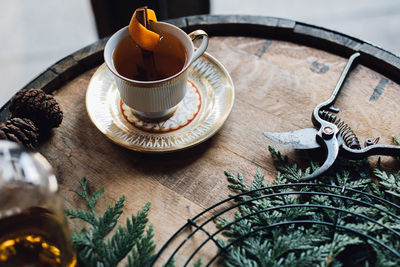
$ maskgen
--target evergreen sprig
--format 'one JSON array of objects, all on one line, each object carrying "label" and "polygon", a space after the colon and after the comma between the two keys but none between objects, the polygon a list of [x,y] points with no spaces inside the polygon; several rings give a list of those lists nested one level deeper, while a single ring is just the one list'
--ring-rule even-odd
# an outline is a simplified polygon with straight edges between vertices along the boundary
[{"label": "evergreen sprig", "polygon": [[105,240],[112,230],[116,227],[118,220],[123,212],[125,197],[121,195],[120,199],[115,202],[114,206],[110,205],[107,207],[103,215],[97,216],[95,212],[95,207],[99,198],[104,192],[103,188],[99,189],[91,195],[88,191],[88,180],[85,178],[81,178],[80,183],[82,190],[76,189],[76,194],[85,200],[89,210],[78,209],[76,210],[66,210],[66,215],[71,219],[78,219],[82,220],[90,225],[89,229],[84,228],[79,232],[72,232],[72,241],[77,253],[77,259],[80,266],[84,266],[111,267],[115,266],[127,257],[127,267],[139,267],[148,265],[153,258],[156,245],[153,240],[154,235],[152,225],[145,229],[148,221],[147,216],[150,207],[150,203],[146,203],[144,207],[135,214],[132,214],[130,218],[127,218],[125,227],[119,225],[113,235],[109,239]]},{"label": "evergreen sprig", "polygon": [[[376,205],[380,210],[351,201],[345,201],[325,195],[316,194],[312,195],[290,194],[267,198],[258,198],[276,191],[264,188],[274,185],[284,185],[290,183],[298,183],[300,178],[313,172],[319,167],[318,163],[310,160],[303,169],[271,147],[269,149],[278,172],[272,184],[265,182],[263,173],[258,169],[252,182],[248,185],[243,175],[226,171],[225,175],[230,183],[228,187],[235,193],[248,193],[236,200],[241,203],[232,221],[219,216],[216,221],[217,227],[224,228],[223,233],[228,239],[217,241],[226,249],[219,261],[226,266],[329,266],[333,267],[346,266],[400,266],[400,260],[385,250],[351,233],[315,224],[294,225],[289,222],[297,220],[332,223],[350,228],[373,237],[385,243],[390,242],[393,249],[400,252],[400,241],[396,233],[400,233],[400,222],[388,214],[399,213],[396,208],[381,203]],[[115,266],[125,259],[127,267],[136,266],[147,266],[154,257],[155,244],[152,224],[146,230],[147,217],[150,206],[149,202],[139,211],[126,220],[126,226],[119,225],[112,236],[107,238],[115,227],[123,211],[125,197],[123,196],[112,205],[108,206],[103,215],[98,216],[95,212],[96,203],[105,190],[102,188],[92,194],[87,191],[88,181],[83,177],[80,182],[82,190],[76,189],[76,194],[86,201],[88,209],[66,210],[67,216],[72,219],[79,219],[89,224],[89,229],[83,228],[80,232],[72,234],[72,240],[77,252],[79,266]],[[352,161],[339,158],[334,168],[312,183],[341,186],[367,192],[400,204],[400,171],[392,173],[381,169],[379,162],[377,167],[372,168],[367,160]],[[286,187],[279,192],[309,191],[314,189],[310,186],[302,186],[298,188]],[[370,201],[369,197],[358,193],[350,196],[359,201]],[[277,209],[265,212],[259,212],[273,208],[301,204],[305,207]],[[354,213],[359,217],[349,213],[339,213],[335,210],[320,207],[332,207]],[[273,227],[268,230],[264,226],[278,225],[287,222],[284,227]],[[338,193],[337,189],[325,189],[326,193]],[[193,266],[199,267],[203,264],[199,258]],[[380,223],[378,224],[364,219],[366,216]],[[395,144],[400,145],[399,141],[393,136]],[[171,261],[167,266],[175,266],[175,262]],[[382,225],[393,230],[388,232]]]},{"label": "evergreen sprig", "polygon": [[388,173],[388,172],[375,167],[374,172],[375,175],[378,179],[379,185],[378,189],[382,189],[383,190],[376,192],[383,197],[389,198],[391,199],[398,200],[400,197],[400,172],[390,173]]},{"label": "evergreen sprig", "polygon": [[[381,226],[365,219],[366,216],[400,233],[400,222],[386,212],[399,213],[392,206],[374,202],[375,207],[380,207],[384,211],[378,211],[373,207],[365,206],[356,201],[348,201],[320,194],[307,195],[289,194],[277,197],[253,198],[273,193],[272,189],[264,189],[269,186],[293,183],[298,183],[300,178],[318,169],[318,163],[309,160],[306,168],[302,169],[295,162],[291,162],[278,151],[270,147],[270,151],[277,170],[277,176],[271,184],[265,183],[263,173],[259,168],[253,180],[248,186],[243,175],[239,173],[235,175],[227,170],[225,174],[230,183],[228,187],[236,193],[249,193],[236,200],[242,204],[238,208],[233,220],[220,217],[216,220],[217,227],[224,228],[223,234],[227,237],[226,241],[218,240],[226,250],[221,258],[221,263],[226,266],[376,266],[400,266],[400,260],[378,246],[373,242],[368,242],[350,232],[342,231],[317,224],[291,224],[292,221],[303,221],[326,222],[347,227],[369,235],[384,243],[389,243],[392,248],[400,253],[400,241],[397,235]],[[356,161],[343,159],[339,159],[334,168],[312,183],[319,184],[325,184],[357,189],[387,199],[396,203],[400,203],[400,172],[390,173],[381,169],[379,164],[373,169],[367,159]],[[312,186],[301,186],[297,188],[288,186],[280,191],[316,191]],[[366,196],[359,193],[352,193],[351,197],[359,201],[372,201]],[[356,216],[346,212],[339,213],[332,209],[318,208],[318,205],[325,207],[331,207],[348,211],[360,215]],[[286,208],[280,208],[265,212],[260,212],[271,208],[302,204],[306,207]],[[328,188],[318,192],[333,193],[341,193],[336,189]],[[264,230],[265,226],[278,225],[285,222],[289,222],[284,226],[274,227]],[[263,189],[255,192],[249,192],[255,189]],[[395,143],[400,145],[398,141],[394,138]],[[317,208],[309,206],[316,204]]]}]

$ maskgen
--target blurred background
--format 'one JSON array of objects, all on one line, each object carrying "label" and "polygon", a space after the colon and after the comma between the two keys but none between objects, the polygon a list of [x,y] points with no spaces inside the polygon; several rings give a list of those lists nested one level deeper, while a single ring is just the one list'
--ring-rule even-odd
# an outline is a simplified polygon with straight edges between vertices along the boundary
[{"label": "blurred background", "polygon": [[[55,62],[81,48],[94,42],[99,38],[94,13],[108,9],[107,5],[113,4],[117,1],[97,0],[0,0],[0,75],[1,79],[0,96],[0,106],[7,102],[14,94],[30,81]],[[286,18],[321,26],[341,32],[369,42],[397,55],[400,55],[400,0],[337,0],[333,1],[305,0],[210,0],[208,7],[210,14],[242,14],[272,16]],[[101,5],[96,7],[92,6],[92,2]],[[175,0],[184,4],[187,0]],[[127,12],[132,13],[132,9]]]}]

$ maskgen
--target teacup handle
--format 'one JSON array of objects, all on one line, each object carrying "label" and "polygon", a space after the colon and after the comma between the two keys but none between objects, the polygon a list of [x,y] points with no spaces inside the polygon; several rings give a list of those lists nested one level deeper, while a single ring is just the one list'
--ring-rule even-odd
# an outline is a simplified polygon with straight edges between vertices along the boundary
[{"label": "teacup handle", "polygon": [[208,45],[209,38],[206,32],[202,30],[196,30],[188,34],[188,35],[191,39],[193,41],[201,37],[203,38],[202,42],[199,48],[198,47],[194,53],[193,58],[191,63],[198,59],[205,51]]}]

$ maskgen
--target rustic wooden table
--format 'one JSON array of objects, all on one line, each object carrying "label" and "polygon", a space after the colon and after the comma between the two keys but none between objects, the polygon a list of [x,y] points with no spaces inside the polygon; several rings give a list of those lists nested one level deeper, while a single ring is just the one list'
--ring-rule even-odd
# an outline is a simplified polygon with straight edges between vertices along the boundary
[{"label": "rustic wooden table", "polygon": [[[262,131],[288,131],[312,126],[310,118],[314,107],[329,97],[350,55],[357,51],[361,53],[361,63],[351,72],[337,102],[337,106],[341,108],[341,118],[352,127],[361,140],[381,136],[380,143],[392,144],[392,134],[400,136],[400,121],[397,117],[400,110],[400,59],[394,55],[370,44],[339,33],[290,20],[267,17],[235,16],[194,16],[169,21],[188,32],[202,27],[211,37],[207,51],[225,66],[233,79],[236,97],[232,112],[220,131],[207,141],[197,146],[184,151],[165,154],[147,154],[131,151],[114,144],[93,125],[88,116],[85,105],[85,94],[90,78],[103,60],[103,51],[106,39],[101,40],[66,57],[55,64],[26,86],[28,88],[41,88],[54,94],[64,112],[64,119],[61,126],[53,131],[52,136],[37,148],[54,167],[67,208],[83,208],[83,204],[74,193],[80,178],[87,177],[93,190],[104,187],[106,197],[100,200],[98,207],[101,210],[124,194],[126,198],[125,216],[140,209],[147,201],[151,201],[150,220],[154,225],[155,239],[159,247],[189,219],[209,206],[227,197],[229,192],[223,170],[243,173],[248,182],[259,167],[265,173],[267,181],[272,181],[276,172],[267,147],[272,144],[262,135]],[[399,168],[391,158],[384,158],[383,164],[392,168]],[[1,109],[1,119],[5,120],[9,115],[8,104]],[[290,150],[279,147],[295,160],[300,155]],[[72,220],[70,225],[73,230],[82,227]]]}]

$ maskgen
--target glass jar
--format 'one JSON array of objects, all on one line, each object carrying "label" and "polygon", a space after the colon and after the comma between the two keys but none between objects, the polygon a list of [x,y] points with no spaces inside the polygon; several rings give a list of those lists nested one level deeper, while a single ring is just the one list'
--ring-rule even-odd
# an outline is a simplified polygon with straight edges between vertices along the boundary
[{"label": "glass jar", "polygon": [[30,153],[17,144],[9,141],[0,140],[0,267],[5,266],[76,266],[76,260],[65,218],[62,199],[59,193],[56,178],[48,161],[38,153]]}]

